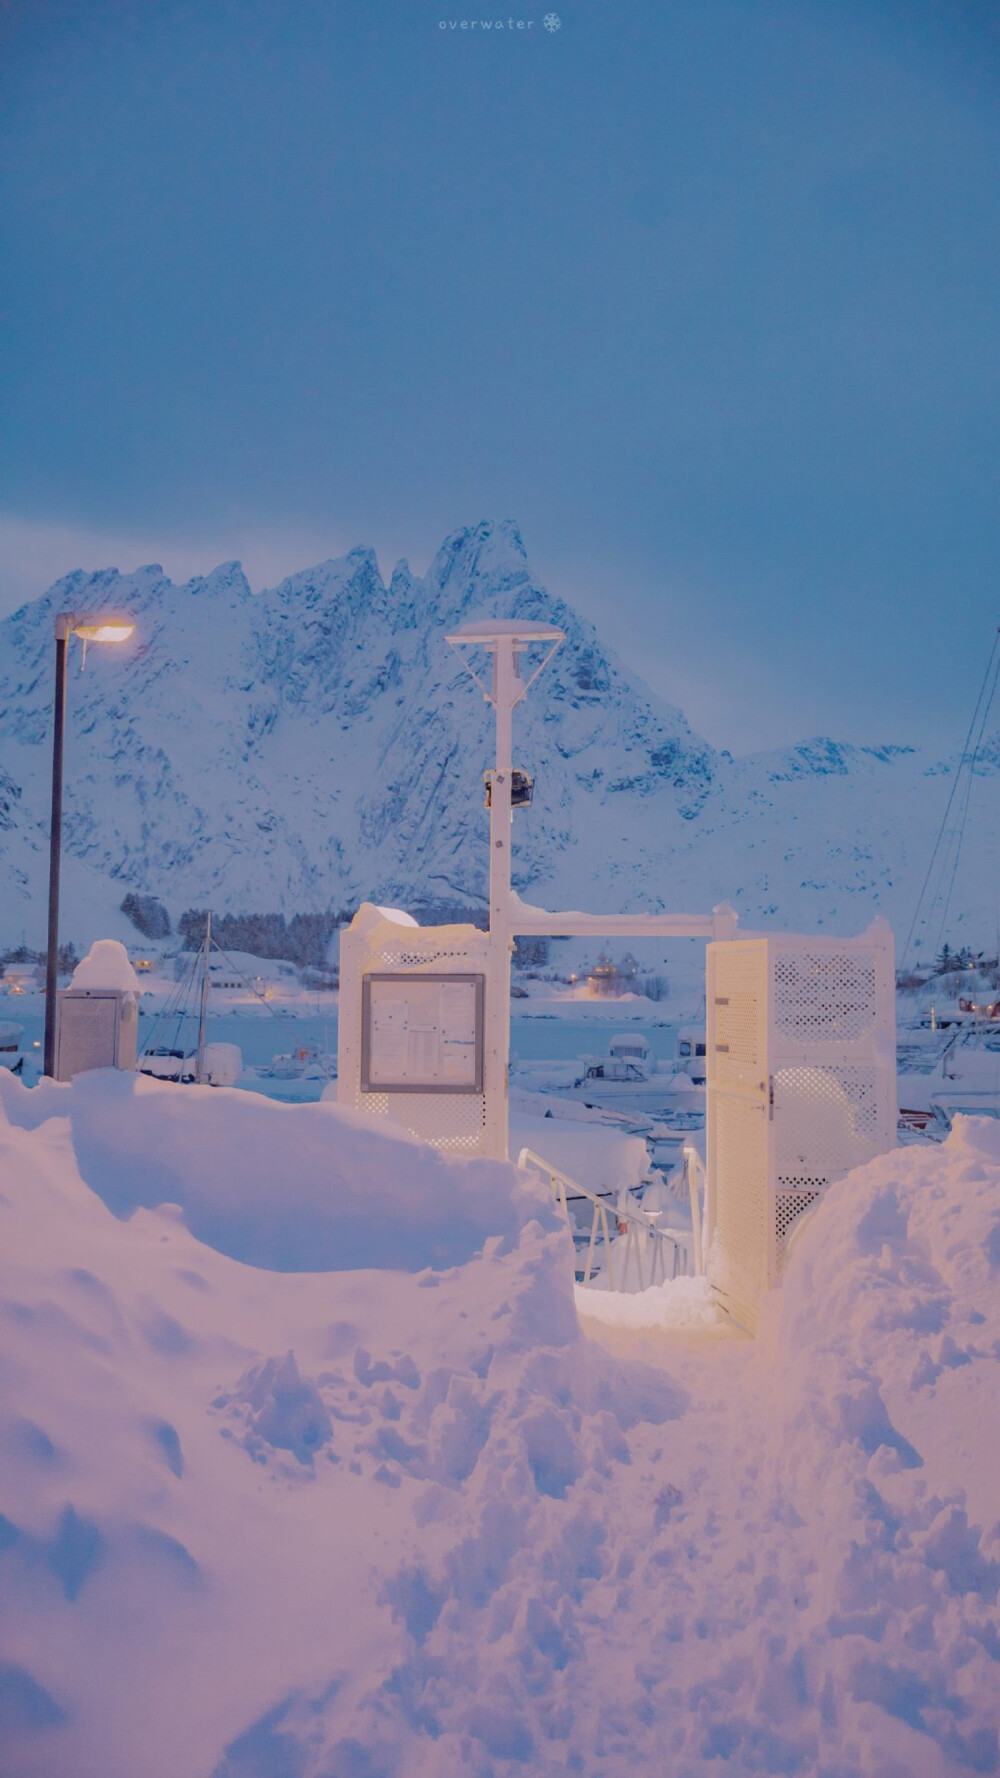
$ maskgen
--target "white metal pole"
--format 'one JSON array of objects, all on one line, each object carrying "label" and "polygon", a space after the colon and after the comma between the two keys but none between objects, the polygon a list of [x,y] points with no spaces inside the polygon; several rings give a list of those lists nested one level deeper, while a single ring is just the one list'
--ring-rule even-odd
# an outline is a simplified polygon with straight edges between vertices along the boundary
[{"label": "white metal pole", "polygon": [[521,692],[515,637],[498,635],[493,651],[493,698],[496,726],[496,764],[491,776],[490,809],[490,973],[486,999],[486,1033],[488,1085],[486,1113],[488,1146],[493,1157],[506,1160],[508,1151],[508,1099],[510,1026],[511,880],[511,807],[512,709]]},{"label": "white metal pole", "polygon": [[202,977],[199,1012],[195,1078],[198,1084],[203,1084],[205,1075],[204,1063],[206,1023],[209,987],[209,964],[211,941],[211,912],[208,911],[206,921],[206,930],[202,962]]}]

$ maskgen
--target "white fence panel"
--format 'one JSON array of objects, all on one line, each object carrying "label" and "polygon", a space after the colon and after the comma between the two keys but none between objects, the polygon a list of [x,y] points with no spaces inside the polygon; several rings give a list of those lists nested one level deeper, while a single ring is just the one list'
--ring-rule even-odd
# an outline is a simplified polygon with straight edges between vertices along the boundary
[{"label": "white fence panel", "polygon": [[857,939],[777,935],[710,944],[707,961],[707,1041],[708,1159],[715,1205],[715,1230],[707,1271],[720,1302],[743,1325],[754,1328],[763,1294],[780,1279],[790,1229],[836,1178],[896,1144],[895,1007],[892,935],[885,921]]}]

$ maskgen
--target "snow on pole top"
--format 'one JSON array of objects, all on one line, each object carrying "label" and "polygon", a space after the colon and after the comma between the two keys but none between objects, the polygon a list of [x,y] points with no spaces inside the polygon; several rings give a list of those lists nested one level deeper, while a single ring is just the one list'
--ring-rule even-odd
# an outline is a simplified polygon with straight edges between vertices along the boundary
[{"label": "snow on pole top", "polygon": [[140,985],[123,943],[112,939],[98,939],[93,942],[88,953],[77,966],[71,979],[71,987],[78,989],[112,989],[139,994]]}]

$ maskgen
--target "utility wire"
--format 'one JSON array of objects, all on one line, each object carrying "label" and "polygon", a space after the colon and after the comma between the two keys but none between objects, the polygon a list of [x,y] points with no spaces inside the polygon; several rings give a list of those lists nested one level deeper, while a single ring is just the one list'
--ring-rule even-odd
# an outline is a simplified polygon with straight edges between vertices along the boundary
[{"label": "utility wire", "polygon": [[[155,1017],[143,1045],[143,1053],[148,1055],[161,1024],[165,1024],[175,1017],[177,1018],[173,1047],[180,1049],[183,1025],[186,1018],[194,1016],[190,1003],[197,978],[199,961],[203,954],[203,946],[192,954],[191,962]],[[279,1020],[290,1017],[273,1006],[226,952],[212,939],[210,948],[219,952],[230,968],[265,1007],[268,1013]]]},{"label": "utility wire", "polygon": [[985,734],[986,726],[995,696],[1000,675],[1000,655],[998,655],[988,698],[984,706],[968,771],[963,808],[948,888],[944,903],[938,936],[938,947],[942,944],[955,884],[975,775],[976,764]]},{"label": "utility wire", "polygon": [[[953,780],[937,837],[920,892],[900,963],[900,971],[904,969],[925,902],[927,906],[924,923],[928,921],[940,895],[950,856],[950,845],[945,845],[949,819],[962,779],[962,775],[979,725],[975,748],[977,754],[995,690],[1000,669],[1000,627],[998,625],[982,683]],[[970,769],[969,785],[952,874],[953,886],[971,785],[972,773]],[[928,891],[936,869],[938,878],[934,892],[928,901]]]}]

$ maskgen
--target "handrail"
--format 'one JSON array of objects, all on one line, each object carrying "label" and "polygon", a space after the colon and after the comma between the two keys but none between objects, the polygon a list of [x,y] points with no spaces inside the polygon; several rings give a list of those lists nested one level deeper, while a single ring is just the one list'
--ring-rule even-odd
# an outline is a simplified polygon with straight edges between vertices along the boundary
[{"label": "handrail", "polygon": [[[648,1213],[620,1202],[612,1211],[619,1240],[615,1239],[609,1227],[609,1209],[606,1199],[572,1178],[526,1146],[519,1153],[517,1166],[533,1168],[547,1177],[551,1191],[572,1226],[567,1200],[569,1196],[589,1201],[593,1206],[589,1239],[585,1230],[580,1232],[588,1244],[582,1284],[589,1285],[592,1279],[599,1240],[604,1243],[604,1258],[610,1290],[625,1290],[630,1268],[634,1265],[639,1290],[677,1276],[687,1268],[687,1231],[657,1227],[652,1219],[658,1212]],[[648,1279],[644,1264],[644,1256],[650,1260]]]},{"label": "handrail", "polygon": [[683,1150],[684,1173],[687,1180],[694,1238],[695,1276],[705,1276],[705,1256],[711,1244],[712,1231],[710,1226],[711,1210],[707,1185],[707,1172],[696,1149],[690,1144],[685,1144]]}]

